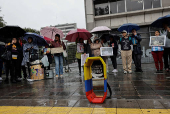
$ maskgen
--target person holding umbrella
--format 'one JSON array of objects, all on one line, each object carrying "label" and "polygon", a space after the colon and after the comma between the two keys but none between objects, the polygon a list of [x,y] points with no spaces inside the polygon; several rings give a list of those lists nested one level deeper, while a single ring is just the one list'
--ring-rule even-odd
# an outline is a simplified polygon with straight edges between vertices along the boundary
[{"label": "person holding umbrella", "polygon": [[164,53],[163,58],[164,56],[164,63],[165,69],[168,73],[169,72],[169,68],[170,66],[169,66],[170,52],[170,40],[167,35],[168,35],[168,34],[170,31],[170,29],[166,23],[163,23],[163,27],[164,29],[160,31],[160,35],[163,36],[161,35],[166,35],[167,36],[166,41],[166,43],[164,49]]},{"label": "person holding umbrella", "polygon": [[[32,42],[34,41],[32,37],[28,37],[27,41],[29,42],[25,44],[24,43],[23,50],[23,59],[22,63],[23,71],[25,75],[26,76],[23,78],[27,79],[25,78],[30,78],[30,71],[31,73],[30,66],[30,50],[35,49],[33,50],[38,50],[38,46],[34,43]],[[29,76],[26,75],[26,68],[25,67],[27,64]]]},{"label": "person holding umbrella", "polygon": [[143,72],[141,66],[141,58],[142,54],[140,42],[142,41],[140,33],[139,35],[135,29],[133,29],[132,32],[131,39],[132,37],[133,46],[133,50],[132,57],[134,61],[136,69],[135,72]]},{"label": "person holding umbrella", "polygon": [[[54,58],[56,66],[55,65],[56,77],[57,79],[60,75],[61,78],[63,75],[63,53],[56,53],[58,54],[54,54]],[[62,41],[61,43],[60,36],[61,35],[57,34],[56,33],[54,42],[51,42],[51,47],[55,48],[59,47],[63,47],[64,50],[66,50],[66,47],[64,43]]]},{"label": "person holding umbrella", "polygon": [[11,51],[12,55],[12,61],[11,59],[12,63],[12,66],[11,69],[12,67],[11,72],[11,82],[13,83],[17,83],[15,82],[21,81],[17,79],[17,76],[19,76],[18,72],[19,74],[19,64],[18,64],[20,60],[19,55],[22,51],[22,49],[19,43],[17,38],[13,38],[11,43],[8,43],[7,50]]},{"label": "person holding umbrella", "polygon": [[[120,40],[119,44],[121,45],[121,52],[122,62],[123,66],[124,74],[131,73],[132,73],[131,64],[132,66],[132,54],[131,45],[133,44],[132,41],[131,37],[129,37],[127,36],[127,32],[128,31],[124,30],[122,32],[122,38],[120,38]],[[128,67],[127,69],[126,63],[127,62]]]}]

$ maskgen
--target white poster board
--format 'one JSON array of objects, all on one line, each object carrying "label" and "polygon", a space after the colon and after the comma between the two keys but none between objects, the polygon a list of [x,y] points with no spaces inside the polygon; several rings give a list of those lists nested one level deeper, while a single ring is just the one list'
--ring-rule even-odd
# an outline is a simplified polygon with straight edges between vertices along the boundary
[{"label": "white poster board", "polygon": [[64,47],[59,47],[55,48],[51,48],[51,54],[63,53],[62,52],[64,51],[63,48]]},{"label": "white poster board", "polygon": [[82,43],[77,43],[77,52],[79,53],[83,53],[84,51],[84,44]]},{"label": "white poster board", "polygon": [[84,66],[86,60],[89,56],[89,54],[83,55],[85,54],[81,54],[81,66]]},{"label": "white poster board", "polygon": [[150,39],[150,44],[148,45],[153,46],[165,46],[166,42],[166,36],[164,35],[162,36],[151,36]]},{"label": "white poster board", "polygon": [[101,47],[100,50],[101,56],[113,56],[113,48],[111,47]]}]

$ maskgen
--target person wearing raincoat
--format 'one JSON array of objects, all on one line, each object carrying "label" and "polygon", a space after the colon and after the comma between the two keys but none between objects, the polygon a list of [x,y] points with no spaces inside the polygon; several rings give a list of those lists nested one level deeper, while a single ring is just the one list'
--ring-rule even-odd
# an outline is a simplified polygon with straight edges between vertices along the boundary
[{"label": "person wearing raincoat", "polygon": [[33,43],[33,38],[31,37],[28,38],[28,43],[24,44],[23,49],[23,58],[22,63],[23,73],[26,74],[26,67],[25,66],[29,67],[28,68],[28,72],[29,76],[25,75],[24,79],[25,78],[26,80],[26,76],[30,78],[30,72],[31,74],[30,65],[30,58],[29,60],[30,51],[31,49],[38,50],[38,46],[37,45]]}]

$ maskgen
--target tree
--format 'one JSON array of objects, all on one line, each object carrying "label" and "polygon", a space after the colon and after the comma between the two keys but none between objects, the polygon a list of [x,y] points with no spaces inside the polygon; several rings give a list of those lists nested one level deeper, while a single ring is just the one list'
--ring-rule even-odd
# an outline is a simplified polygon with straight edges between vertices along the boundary
[{"label": "tree", "polygon": [[[0,27],[2,27],[6,26],[6,22],[4,21],[2,16],[0,16]],[[1,6],[0,8],[0,13],[1,11]]]},{"label": "tree", "polygon": [[28,32],[39,34],[40,34],[40,31],[30,28],[24,28],[25,31]]}]

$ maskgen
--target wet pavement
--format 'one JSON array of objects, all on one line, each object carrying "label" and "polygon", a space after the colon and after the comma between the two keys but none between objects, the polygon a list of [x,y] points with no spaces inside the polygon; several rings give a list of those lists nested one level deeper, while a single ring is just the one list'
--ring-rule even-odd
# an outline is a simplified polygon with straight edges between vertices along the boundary
[{"label": "wet pavement", "polygon": [[[88,108],[89,112],[87,113],[99,113],[98,110],[104,111],[108,113],[109,109],[106,108],[111,108],[113,113],[123,113],[125,114],[126,110],[133,109],[131,113],[134,111],[134,114],[139,114],[135,111],[139,111],[139,113],[146,113],[153,112],[153,114],[157,114],[156,113],[154,109],[159,109],[159,111],[166,112],[170,114],[167,109],[170,109],[170,73],[158,74],[154,74],[155,70],[154,64],[142,64],[144,73],[123,74],[122,66],[120,64],[118,67],[119,73],[115,74],[110,72],[113,70],[111,65],[109,66],[108,81],[111,87],[112,91],[112,99],[106,99],[103,104],[94,104],[90,103],[86,98],[85,93],[85,87],[83,79],[83,76],[79,76],[78,73],[77,68],[72,68],[72,72],[64,74],[63,78],[55,79],[57,78],[38,81],[32,82],[22,81],[21,83],[11,84],[6,84],[3,82],[0,83],[0,114],[5,112],[1,112],[2,107],[1,106],[5,106],[5,108],[19,108],[17,106],[25,106],[24,110],[28,109],[35,106],[40,108],[45,107],[47,108],[44,113],[50,112],[50,110],[58,110],[53,107],[66,107],[66,113],[74,111],[78,107],[84,108]],[[12,105],[14,107],[8,107]]]}]

